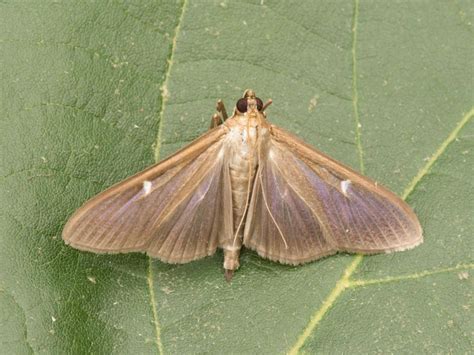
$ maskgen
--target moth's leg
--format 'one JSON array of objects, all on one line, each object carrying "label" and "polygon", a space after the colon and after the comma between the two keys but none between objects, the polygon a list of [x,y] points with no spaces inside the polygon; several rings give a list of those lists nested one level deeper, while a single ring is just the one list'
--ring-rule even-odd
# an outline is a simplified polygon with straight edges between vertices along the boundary
[{"label": "moth's leg", "polygon": [[224,104],[222,100],[218,100],[216,106],[216,110],[217,112],[212,116],[211,120],[210,129],[212,129],[223,123],[228,117]]},{"label": "moth's leg", "polygon": [[222,121],[220,117],[216,112],[211,118],[210,129],[211,130],[215,128],[222,123]]}]

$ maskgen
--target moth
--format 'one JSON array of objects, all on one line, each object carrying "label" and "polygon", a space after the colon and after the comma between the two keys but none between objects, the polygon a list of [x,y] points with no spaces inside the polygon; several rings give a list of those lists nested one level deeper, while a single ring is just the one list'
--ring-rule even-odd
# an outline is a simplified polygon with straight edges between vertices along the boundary
[{"label": "moth", "polygon": [[143,252],[166,263],[185,263],[214,254],[217,248],[223,249],[225,277],[229,281],[239,266],[239,256],[243,246],[257,252],[262,257],[285,264],[298,265],[340,252],[369,254],[407,250],[422,243],[422,230],[416,215],[404,201],[384,187],[315,149],[290,133],[269,122],[265,111],[271,100],[264,105],[252,90],[247,90],[237,102],[232,117],[228,116],[222,101],[218,100],[217,113],[213,115],[209,131],[165,160],[113,186],[90,200],[77,210],[64,227],[63,238],[66,243],[77,249],[99,253]]}]

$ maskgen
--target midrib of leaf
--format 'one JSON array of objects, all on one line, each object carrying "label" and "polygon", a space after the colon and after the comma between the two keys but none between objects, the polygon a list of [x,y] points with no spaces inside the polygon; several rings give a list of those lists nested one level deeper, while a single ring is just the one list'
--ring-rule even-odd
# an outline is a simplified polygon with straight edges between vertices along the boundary
[{"label": "midrib of leaf", "polygon": [[359,10],[359,0],[355,0],[354,5],[353,21],[352,30],[352,75],[352,101],[353,111],[355,123],[355,141],[358,152],[360,171],[364,174],[364,169],[363,152],[361,140],[361,125],[359,116],[358,99],[357,74],[357,64],[356,60],[357,52],[357,33]]},{"label": "midrib of leaf", "polygon": [[[155,150],[155,161],[158,162],[160,158],[161,143],[162,137],[162,132],[164,113],[168,99],[169,99],[168,84],[173,64],[176,45],[180,31],[181,26],[187,6],[189,0],[184,0],[182,4],[181,11],[174,33],[171,45],[170,52],[167,62],[165,73],[165,78],[161,87],[161,107],[158,116],[159,118],[158,131]],[[150,300],[150,304],[152,308],[153,320],[155,327],[156,344],[158,349],[159,354],[164,354],[163,345],[161,339],[161,332],[158,314],[156,298],[154,287],[153,262],[151,257],[148,257],[147,285],[149,290]]]},{"label": "midrib of leaf", "polygon": [[170,76],[174,61],[174,57],[178,38],[181,26],[187,6],[189,0],[184,0],[181,9],[181,13],[177,23],[172,41],[169,58],[168,57],[164,81],[161,87],[161,106],[160,111],[158,116],[159,120],[158,132],[155,149],[155,160],[157,163],[160,159],[160,155],[162,136],[162,132],[164,113],[169,97],[168,84]]},{"label": "midrib of leaf", "polygon": [[[334,287],[319,309],[315,311],[306,327],[293,346],[288,353],[292,355],[297,353],[314,331],[327,312],[343,292],[349,288],[361,286],[366,286],[389,282],[420,278],[440,273],[449,272],[466,269],[474,269],[474,264],[461,264],[451,268],[445,268],[419,272],[414,274],[395,277],[388,277],[383,279],[367,280],[351,280],[351,277],[357,269],[358,266],[363,259],[363,255],[357,255],[343,273],[342,277],[337,281]],[[451,143],[455,140],[461,130],[474,116],[474,106],[470,111],[466,113],[424,166],[419,171],[407,186],[402,196],[404,200],[414,191],[416,187],[433,165],[446,150]]]}]

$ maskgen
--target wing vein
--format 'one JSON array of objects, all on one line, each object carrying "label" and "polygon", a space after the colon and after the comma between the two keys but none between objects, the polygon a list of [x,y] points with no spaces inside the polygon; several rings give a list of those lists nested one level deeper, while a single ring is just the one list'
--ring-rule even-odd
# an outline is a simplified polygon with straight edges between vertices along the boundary
[{"label": "wing vein", "polygon": [[262,177],[261,173],[260,171],[259,178],[261,185],[262,194],[265,206],[273,222],[277,228],[283,241],[285,245],[285,248],[288,249],[288,245],[283,233],[280,227],[276,221],[268,205],[268,204],[265,191],[264,189]]}]

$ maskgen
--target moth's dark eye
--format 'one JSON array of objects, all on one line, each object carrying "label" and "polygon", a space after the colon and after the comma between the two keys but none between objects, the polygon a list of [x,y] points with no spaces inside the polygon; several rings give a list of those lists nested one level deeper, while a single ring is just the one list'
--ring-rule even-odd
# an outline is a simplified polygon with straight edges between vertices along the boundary
[{"label": "moth's dark eye", "polygon": [[263,107],[263,103],[261,99],[260,98],[256,98],[256,102],[258,111],[261,111]]},{"label": "moth's dark eye", "polygon": [[237,110],[242,113],[248,112],[247,111],[247,100],[246,98],[242,98],[238,100],[236,104]]}]

